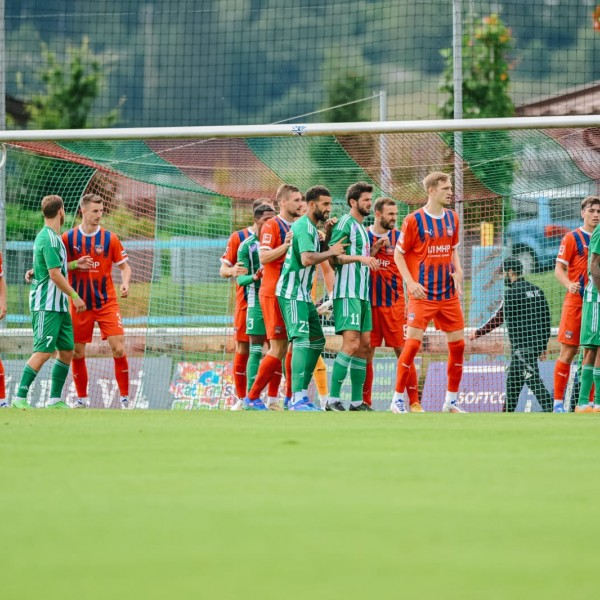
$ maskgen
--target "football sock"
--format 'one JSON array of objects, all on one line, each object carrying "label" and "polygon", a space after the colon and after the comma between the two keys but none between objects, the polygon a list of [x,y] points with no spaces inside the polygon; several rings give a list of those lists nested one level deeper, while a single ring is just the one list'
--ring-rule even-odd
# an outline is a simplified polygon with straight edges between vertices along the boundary
[{"label": "football sock", "polygon": [[293,378],[292,371],[293,371],[292,366],[292,359],[293,353],[291,350],[287,352],[285,360],[285,378],[286,376],[285,385],[285,397],[292,397],[292,376]]},{"label": "football sock", "polygon": [[399,392],[395,391],[393,397],[393,402],[400,400],[404,401],[405,397],[405,393],[403,392]]},{"label": "football sock", "polygon": [[418,389],[418,377],[417,373],[416,368],[413,361],[410,366],[406,386],[406,393],[409,400],[410,406],[419,402]]},{"label": "football sock", "polygon": [[29,389],[31,385],[37,376],[38,372],[33,369],[28,365],[26,365],[23,371],[22,375],[16,395],[19,398],[26,399],[28,395]]},{"label": "football sock", "polygon": [[313,376],[317,390],[321,399],[327,398],[329,392],[328,388],[327,375],[326,364],[321,354],[320,353],[314,371]]},{"label": "football sock", "polygon": [[268,354],[264,356],[261,362],[253,385],[251,389],[248,393],[248,398],[253,401],[258,399],[264,388],[266,387],[273,376],[278,362],[280,367],[281,360],[271,355]]},{"label": "football sock", "polygon": [[5,377],[5,373],[3,364],[1,360],[0,361],[0,400],[4,400],[6,398]]},{"label": "football sock", "polygon": [[554,393],[554,398],[555,402],[563,402],[565,390],[568,382],[570,371],[570,364],[557,360],[555,364],[553,377]]},{"label": "football sock", "polygon": [[347,373],[352,357],[342,352],[338,352],[337,356],[333,364],[330,388],[330,403],[333,402],[332,398],[339,399],[341,392],[341,388],[346,377]]},{"label": "football sock", "polygon": [[598,393],[598,390],[600,390],[600,368],[595,367],[593,370],[594,387],[597,390],[595,394],[594,401],[595,404],[598,405],[600,404],[600,393]]},{"label": "football sock", "polygon": [[452,392],[458,392],[459,387],[463,372],[463,364],[465,345],[465,340],[458,340],[453,342],[448,342],[448,348],[449,352],[447,373],[448,381],[448,390]]},{"label": "football sock", "polygon": [[579,396],[578,401],[578,406],[583,406],[590,403],[589,402],[590,393],[593,382],[594,369],[593,365],[582,365],[581,374],[581,380]]},{"label": "football sock", "polygon": [[121,396],[127,397],[129,394],[129,374],[128,361],[127,356],[123,356],[114,358],[115,370],[115,375]]},{"label": "football sock", "polygon": [[69,365],[64,363],[57,359],[52,367],[51,376],[51,382],[50,399],[60,399],[62,392],[69,370]]},{"label": "football sock", "polygon": [[365,358],[361,358],[353,356],[350,362],[351,395],[351,403],[355,405],[360,405],[363,401],[363,391],[366,372],[366,366],[367,362]]},{"label": "football sock", "polygon": [[281,383],[283,369],[282,368],[282,361],[279,361],[279,364],[274,367],[274,371],[271,380],[269,381],[267,394],[269,397],[278,398],[279,396],[279,390]]},{"label": "football sock", "polygon": [[[296,399],[296,393],[301,391],[304,389],[305,373],[307,366],[309,351],[309,340],[305,338],[294,338],[294,349],[291,362],[291,372],[292,392]],[[310,375],[312,375],[312,371],[309,371]]]},{"label": "football sock", "polygon": [[71,363],[72,367],[72,373],[78,399],[87,397],[88,391],[88,374],[85,357],[73,358]]},{"label": "football sock", "polygon": [[[307,391],[318,363],[325,345],[325,339],[321,337],[309,341],[307,356],[306,367],[304,373],[304,389]],[[325,395],[327,395],[326,370],[323,373],[323,378],[325,381]],[[325,364],[323,361],[323,369],[325,369]],[[322,394],[316,386],[320,395]]]},{"label": "football sock", "polygon": [[254,382],[259,366],[260,362],[262,358],[262,344],[250,344],[249,351],[249,356],[247,364],[246,372],[247,376],[247,385],[250,389]]},{"label": "football sock", "polygon": [[410,369],[421,345],[419,340],[410,338],[406,340],[405,345],[397,362],[397,367],[395,391],[400,392],[404,392],[406,388]]},{"label": "football sock", "polygon": [[458,392],[455,392],[448,390],[445,395],[445,403],[456,403],[458,395]]},{"label": "football sock", "polygon": [[365,380],[363,387],[363,402],[371,406],[372,402],[372,388],[374,376],[373,361],[368,361],[366,365]]},{"label": "football sock", "polygon": [[235,391],[237,398],[243,398],[246,396],[247,386],[246,367],[250,355],[236,352],[234,356],[233,365],[233,370]]}]

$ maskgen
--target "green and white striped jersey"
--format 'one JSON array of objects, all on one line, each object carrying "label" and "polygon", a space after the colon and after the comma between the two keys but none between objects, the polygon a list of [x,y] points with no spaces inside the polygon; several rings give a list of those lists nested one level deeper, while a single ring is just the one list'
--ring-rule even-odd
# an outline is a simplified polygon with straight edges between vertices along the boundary
[{"label": "green and white striped jersey", "polygon": [[67,256],[66,249],[60,236],[55,233],[50,227],[46,226],[35,237],[33,252],[33,277],[31,284],[29,297],[30,311],[43,311],[68,312],[69,308],[67,295],[60,290],[49,277],[49,269],[60,268],[63,275],[67,278]]},{"label": "green and white striped jersey", "polygon": [[253,281],[252,277],[261,267],[259,256],[259,240],[255,234],[252,234],[246,238],[238,248],[237,261],[242,263],[244,267],[248,270],[248,275],[238,279],[239,285],[245,285],[248,307],[253,308],[259,301],[258,297],[261,281],[260,279]]},{"label": "green and white striped jersey", "polygon": [[593,254],[597,254],[600,255],[600,225],[594,231],[590,240],[588,252],[588,282],[585,288],[583,298],[584,302],[595,303],[600,302],[599,294],[593,282],[591,275],[591,263]]},{"label": "green and white striped jersey", "polygon": [[312,302],[312,290],[316,265],[306,267],[302,265],[301,256],[302,252],[319,252],[320,249],[318,231],[306,214],[293,223],[291,229],[293,233],[293,241],[287,252],[280,277],[276,289],[276,296],[308,302]]},{"label": "green and white striped jersey", "polygon": [[[370,277],[369,268],[361,263],[356,262],[348,264],[335,264],[335,281],[333,291],[333,299],[344,298],[352,298],[364,300],[369,300],[369,283]],[[339,219],[333,229],[330,246],[345,237],[348,245],[345,250],[345,255],[370,257],[370,245],[367,231],[364,226],[348,214]]]}]

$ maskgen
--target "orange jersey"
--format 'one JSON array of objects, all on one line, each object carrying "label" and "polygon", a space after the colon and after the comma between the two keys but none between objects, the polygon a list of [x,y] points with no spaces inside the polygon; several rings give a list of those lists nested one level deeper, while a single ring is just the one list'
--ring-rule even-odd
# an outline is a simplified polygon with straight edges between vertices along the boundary
[{"label": "orange jersey", "polygon": [[[278,216],[265,223],[262,227],[260,237],[260,249],[272,250],[277,248],[283,244],[286,233],[290,230],[291,224]],[[275,296],[275,289],[280,276],[285,257],[285,252],[280,258],[268,263],[263,266],[263,276],[260,289],[260,296]]]},{"label": "orange jersey", "polygon": [[[220,260],[224,264],[232,268],[237,263],[238,249],[242,242],[249,237],[252,233],[248,227],[231,234],[225,251]],[[236,281],[236,307],[246,308],[247,304],[246,297],[247,292],[245,287],[239,286]]]},{"label": "orange jersey", "polygon": [[378,234],[373,231],[372,225],[368,229],[369,240],[371,247],[382,237],[388,237],[389,245],[381,248],[375,257],[378,261],[380,268],[376,271],[370,271],[370,296],[372,307],[392,306],[400,301],[404,303],[404,295],[403,282],[397,266],[394,260],[394,251],[400,235],[400,231],[395,228],[385,234]]},{"label": "orange jersey", "polygon": [[579,228],[570,232],[563,237],[557,256],[557,261],[567,266],[568,277],[570,281],[578,281],[580,284],[580,290],[578,294],[566,293],[565,302],[576,304],[581,306],[585,287],[588,282],[588,250],[591,234]]},{"label": "orange jersey", "polygon": [[118,301],[112,278],[112,265],[120,265],[128,260],[127,253],[116,235],[100,227],[92,234],[85,234],[79,226],[66,232],[61,236],[67,250],[67,260],[72,261],[87,255],[91,256],[93,263],[92,268],[86,271],[77,269],[70,272],[69,279],[71,285],[84,301],[88,310],[101,309],[108,301]]},{"label": "orange jersey", "polygon": [[457,214],[452,210],[445,209],[443,215],[439,217],[433,217],[422,208],[407,216],[404,221],[399,239],[396,247],[403,254],[409,270],[413,279],[424,287],[427,300],[434,300],[438,301],[454,298],[457,294],[452,276],[454,269],[452,262],[452,253],[459,243],[459,227]]}]

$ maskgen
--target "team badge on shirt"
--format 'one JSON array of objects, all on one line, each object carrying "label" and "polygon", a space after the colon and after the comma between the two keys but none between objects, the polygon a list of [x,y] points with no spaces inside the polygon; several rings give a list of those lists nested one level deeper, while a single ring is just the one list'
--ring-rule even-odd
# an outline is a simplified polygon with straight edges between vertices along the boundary
[{"label": "team badge on shirt", "polygon": [[99,255],[103,254],[104,250],[103,246],[101,245],[96,245],[95,248],[95,253]]}]

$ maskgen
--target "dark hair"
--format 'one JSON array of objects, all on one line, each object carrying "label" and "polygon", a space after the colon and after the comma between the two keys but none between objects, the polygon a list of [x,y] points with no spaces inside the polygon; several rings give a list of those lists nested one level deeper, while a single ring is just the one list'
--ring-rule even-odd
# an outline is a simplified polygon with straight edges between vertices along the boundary
[{"label": "dark hair", "polygon": [[600,197],[598,196],[590,195],[592,196],[588,196],[581,201],[581,210],[585,210],[588,206],[592,206],[595,204],[600,205]]},{"label": "dark hair", "polygon": [[261,204],[254,209],[253,214],[254,219],[257,220],[263,217],[265,213],[269,212],[273,212],[274,213],[275,211],[272,205],[268,204]]},{"label": "dark hair", "polygon": [[504,272],[509,272],[507,271],[512,270],[517,276],[521,276],[523,272],[523,267],[522,262],[518,259],[514,257],[508,257],[503,262],[503,268]]},{"label": "dark hair", "polygon": [[396,206],[396,200],[395,202],[392,198],[386,197],[380,197],[375,201],[374,206],[374,212],[382,212],[383,208],[388,205]]},{"label": "dark hair", "polygon": [[57,195],[48,195],[43,198],[41,202],[41,209],[43,214],[45,218],[52,218],[56,217],[60,209],[64,208],[64,204],[62,198]]},{"label": "dark hair", "polygon": [[362,181],[353,184],[347,189],[346,194],[346,199],[349,206],[350,204],[350,200],[358,200],[364,192],[369,192],[369,193],[373,191],[373,186],[366,182]]},{"label": "dark hair", "polygon": [[307,191],[305,196],[306,202],[315,201],[321,196],[331,197],[331,194],[327,188],[321,185],[317,185],[312,187]]}]

